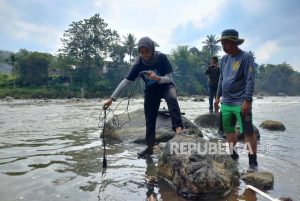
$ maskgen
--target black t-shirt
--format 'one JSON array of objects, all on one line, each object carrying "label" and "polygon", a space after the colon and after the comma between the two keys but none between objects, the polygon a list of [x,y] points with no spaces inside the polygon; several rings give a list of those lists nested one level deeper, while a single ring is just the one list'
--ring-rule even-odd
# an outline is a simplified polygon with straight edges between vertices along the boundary
[{"label": "black t-shirt", "polygon": [[[149,66],[144,65],[141,61],[140,61],[133,65],[132,69],[131,70],[127,76],[126,79],[133,81],[137,78],[140,77],[144,80],[145,84],[145,89],[154,87],[158,86],[158,85],[157,81],[149,79],[145,75],[140,72],[145,71],[149,71],[149,70],[153,71],[159,76],[163,76],[165,75],[173,72],[172,66],[168,59],[166,55],[162,53],[160,53],[159,56],[157,63],[153,65]],[[174,84],[172,83],[169,83],[165,84],[159,84],[161,85],[165,85]]]},{"label": "black t-shirt", "polygon": [[207,76],[208,74],[208,82],[209,86],[218,86],[218,84],[220,73],[220,68],[218,67],[208,67],[208,68],[205,73]]}]

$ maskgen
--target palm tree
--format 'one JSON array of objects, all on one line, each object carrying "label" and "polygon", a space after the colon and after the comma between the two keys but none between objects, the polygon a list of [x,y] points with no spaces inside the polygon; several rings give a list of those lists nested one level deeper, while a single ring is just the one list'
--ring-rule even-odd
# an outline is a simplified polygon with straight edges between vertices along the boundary
[{"label": "palm tree", "polygon": [[11,65],[12,65],[12,72],[13,78],[14,88],[16,88],[15,79],[15,66],[17,59],[15,55],[16,54],[11,54],[6,60],[7,63]]},{"label": "palm tree", "polygon": [[206,40],[202,42],[202,43],[206,44],[202,47],[205,49],[208,49],[211,55],[217,55],[218,53],[221,49],[222,48],[218,45],[216,44],[218,43],[215,35],[208,35]]},{"label": "palm tree", "polygon": [[125,41],[121,43],[125,46],[126,50],[126,52],[129,56],[130,58],[129,63],[130,61],[130,67],[131,65],[133,52],[135,47],[137,46],[136,39],[133,34],[130,34],[130,32],[127,36],[123,36],[124,40]]},{"label": "palm tree", "polygon": [[254,52],[253,51],[249,51],[249,52],[253,58],[254,59],[254,63],[255,77],[256,77],[258,73],[258,67],[259,65],[255,62],[256,58]]}]

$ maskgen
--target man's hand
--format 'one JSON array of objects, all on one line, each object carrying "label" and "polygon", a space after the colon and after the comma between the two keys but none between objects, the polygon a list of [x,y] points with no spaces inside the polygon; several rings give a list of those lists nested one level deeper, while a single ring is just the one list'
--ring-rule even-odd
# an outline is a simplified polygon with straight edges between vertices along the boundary
[{"label": "man's hand", "polygon": [[110,105],[111,105],[113,100],[111,99],[113,98],[109,98],[103,105],[103,110],[104,110],[108,109]]},{"label": "man's hand", "polygon": [[245,100],[242,105],[241,111],[242,109],[241,113],[242,111],[242,115],[246,115],[246,114],[250,113],[252,105],[252,103]]},{"label": "man's hand", "polygon": [[218,111],[220,107],[220,105],[219,107],[220,99],[218,96],[215,100],[214,104],[215,110],[216,111]]}]

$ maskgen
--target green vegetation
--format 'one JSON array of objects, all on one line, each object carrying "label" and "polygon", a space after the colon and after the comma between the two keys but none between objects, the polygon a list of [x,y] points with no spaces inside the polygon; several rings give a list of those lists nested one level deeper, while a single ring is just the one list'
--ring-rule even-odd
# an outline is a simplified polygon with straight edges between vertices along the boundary
[{"label": "green vegetation", "polygon": [[259,66],[257,74],[256,89],[257,92],[263,92],[269,94],[274,94],[276,95],[282,93],[280,94],[293,95],[300,95],[300,73],[293,70],[291,66],[286,63],[282,63],[284,64],[275,65],[271,64],[263,65]]},{"label": "green vegetation", "polygon": [[[109,96],[122,79],[127,75],[132,63],[138,55],[137,46],[137,40],[133,34],[128,34],[121,39],[117,31],[109,29],[107,23],[97,14],[88,19],[81,20],[77,22],[73,22],[65,32],[62,40],[62,49],[58,50],[58,55],[52,55],[47,53],[31,52],[25,49],[21,49],[16,53],[4,51],[0,51],[0,63],[11,65],[11,74],[0,74],[0,98],[7,96],[11,96],[17,98],[60,98],[83,97],[89,98]],[[168,56],[174,67],[174,79],[180,95],[201,95],[206,94],[207,88],[207,79],[204,72],[210,62],[211,57],[218,54],[221,50],[214,35],[209,35],[203,43],[203,46],[201,50],[196,47],[180,46],[172,50]],[[272,95],[283,93],[287,95],[300,95],[300,76],[299,72],[294,71],[290,65],[284,63],[276,65],[269,64],[258,66],[256,69],[257,78],[256,85],[256,93],[262,93]],[[137,95],[142,94],[143,88],[141,82],[136,82],[133,89]],[[126,55],[130,56],[128,62],[124,60]],[[129,89],[127,93],[123,95],[128,95],[132,92]],[[107,61],[108,56],[111,60]]]}]

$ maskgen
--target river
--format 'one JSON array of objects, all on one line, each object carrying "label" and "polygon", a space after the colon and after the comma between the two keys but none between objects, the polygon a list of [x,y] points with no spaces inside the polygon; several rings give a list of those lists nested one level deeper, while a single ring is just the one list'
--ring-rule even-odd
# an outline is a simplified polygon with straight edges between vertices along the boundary
[{"label": "river", "polygon": [[[102,99],[97,99],[79,101],[61,100],[14,100],[10,103],[0,99],[0,201],[16,201],[20,200],[37,201],[58,201],[62,200],[83,201],[90,201],[105,200],[109,201],[130,200],[146,200],[148,192],[154,192],[158,200],[169,201],[184,201],[185,199],[172,190],[169,186],[161,182],[151,185],[145,181],[155,174],[155,167],[159,158],[155,155],[152,160],[137,159],[136,154],[144,146],[127,143],[120,143],[108,144],[107,156],[108,168],[103,172],[102,165],[103,150],[98,125]],[[274,188],[266,192],[275,197],[290,197],[294,200],[300,200],[300,145],[300,97],[265,97],[261,99],[255,99],[253,104],[254,124],[258,127],[261,122],[268,119],[280,121],[286,125],[286,131],[282,132],[271,131],[260,129],[261,139],[259,143],[258,161],[261,168],[273,172],[275,179]],[[194,102],[191,97],[180,98],[180,106],[186,117],[193,121],[197,116],[207,112],[208,100],[204,102]],[[217,200],[242,200],[253,201],[266,199],[250,190],[245,188],[245,183],[241,181],[240,186],[233,190],[231,194]],[[143,107],[143,99],[132,99],[129,107],[130,111]],[[247,155],[241,155],[239,162],[239,170],[247,168]],[[125,110],[127,102],[122,102],[116,112],[120,113]],[[211,136],[214,130],[202,129],[203,133],[207,136]]]}]

